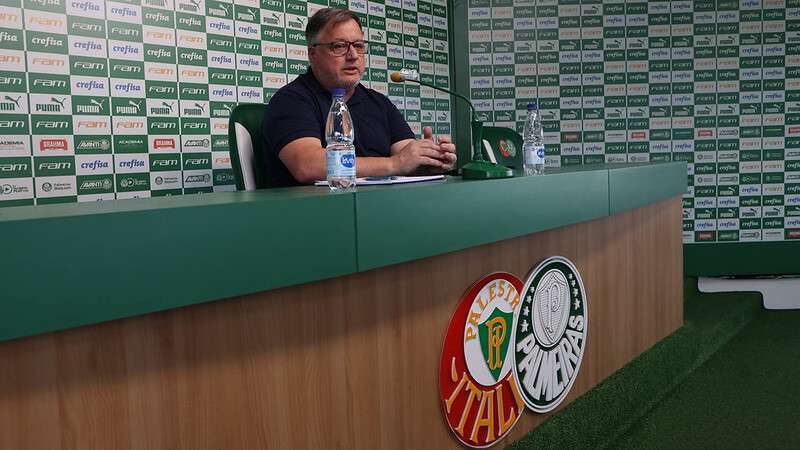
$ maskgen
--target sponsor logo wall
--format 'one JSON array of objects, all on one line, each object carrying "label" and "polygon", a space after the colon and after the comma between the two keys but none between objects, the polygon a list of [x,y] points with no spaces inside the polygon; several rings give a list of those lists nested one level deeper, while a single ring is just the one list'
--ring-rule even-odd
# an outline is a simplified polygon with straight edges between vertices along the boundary
[{"label": "sponsor logo wall", "polygon": [[428,125],[444,136],[450,134],[450,100],[421,86],[388,83],[388,73],[406,67],[417,69],[425,80],[446,87],[450,86],[446,0],[425,1],[409,0],[337,0],[310,2],[295,0],[239,0],[232,2],[212,0],[0,0],[0,206],[102,200],[235,190],[228,149],[228,118],[235,104],[268,102],[276,90],[306,71],[307,55],[304,31],[309,16],[324,6],[347,7],[360,15],[371,47],[363,83],[385,94],[400,108],[416,133]]},{"label": "sponsor logo wall", "polygon": [[687,161],[689,192],[684,196],[683,225],[685,243],[800,240],[800,0],[591,1],[563,0],[470,0],[468,11],[470,94],[486,123],[522,130],[526,103],[537,100],[542,114],[548,167],[607,162]]}]

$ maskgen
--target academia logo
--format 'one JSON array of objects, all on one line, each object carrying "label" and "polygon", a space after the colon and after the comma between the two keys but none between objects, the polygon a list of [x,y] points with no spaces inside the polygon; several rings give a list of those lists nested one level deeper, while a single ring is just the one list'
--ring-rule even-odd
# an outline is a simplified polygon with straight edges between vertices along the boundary
[{"label": "academia logo", "polygon": [[114,153],[143,153],[147,152],[147,139],[143,136],[117,135],[113,137],[113,145]]},{"label": "academia logo", "polygon": [[30,154],[30,146],[28,138],[23,136],[0,136],[0,157],[15,156],[22,156]]},{"label": "academia logo", "polygon": [[[524,408],[514,375],[513,340],[512,334],[514,317],[519,313],[522,282],[512,274],[499,272],[486,276],[471,286],[461,299],[450,322],[445,339],[440,363],[439,380],[439,391],[442,410],[449,427],[459,441],[468,446],[477,448],[490,446],[506,435],[517,422]],[[485,420],[485,414],[492,414],[495,420]]]},{"label": "academia logo", "polygon": [[527,278],[521,293],[524,297],[514,331],[514,375],[518,383],[524,403],[534,411],[542,413],[551,411],[563,401],[577,377],[586,346],[588,315],[586,294],[580,275],[573,263],[564,257],[553,256],[540,263]]}]

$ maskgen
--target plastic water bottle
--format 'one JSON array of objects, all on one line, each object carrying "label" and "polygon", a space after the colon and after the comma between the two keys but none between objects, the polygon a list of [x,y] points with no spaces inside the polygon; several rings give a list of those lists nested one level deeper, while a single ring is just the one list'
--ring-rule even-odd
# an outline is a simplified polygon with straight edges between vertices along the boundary
[{"label": "plastic water bottle", "polygon": [[543,131],[537,103],[529,103],[527,106],[527,116],[523,133],[523,155],[524,159],[523,166],[526,175],[536,175],[544,173],[545,154],[543,140]]},{"label": "plastic water bottle", "polygon": [[356,172],[356,157],[354,145],[354,133],[352,120],[344,100],[345,89],[334,89],[332,96],[332,104],[326,121],[326,159],[327,181],[331,190],[344,189],[355,186]]}]

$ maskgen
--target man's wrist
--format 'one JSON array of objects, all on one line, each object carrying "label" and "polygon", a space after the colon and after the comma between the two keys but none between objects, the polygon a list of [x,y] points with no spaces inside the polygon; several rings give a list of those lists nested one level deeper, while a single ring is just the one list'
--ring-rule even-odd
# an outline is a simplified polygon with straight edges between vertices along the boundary
[{"label": "man's wrist", "polygon": [[399,154],[395,154],[387,158],[388,162],[388,171],[387,176],[393,176],[398,174],[399,170]]}]

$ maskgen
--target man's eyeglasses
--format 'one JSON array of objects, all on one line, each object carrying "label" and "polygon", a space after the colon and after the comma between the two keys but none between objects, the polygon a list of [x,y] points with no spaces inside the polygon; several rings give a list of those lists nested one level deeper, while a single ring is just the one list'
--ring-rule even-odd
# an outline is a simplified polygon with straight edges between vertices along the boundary
[{"label": "man's eyeglasses", "polygon": [[353,42],[345,41],[338,41],[327,43],[320,43],[310,44],[314,47],[319,46],[326,46],[334,56],[343,56],[349,52],[351,46],[355,49],[358,54],[364,54],[368,52],[368,42],[363,40],[351,41]]}]

